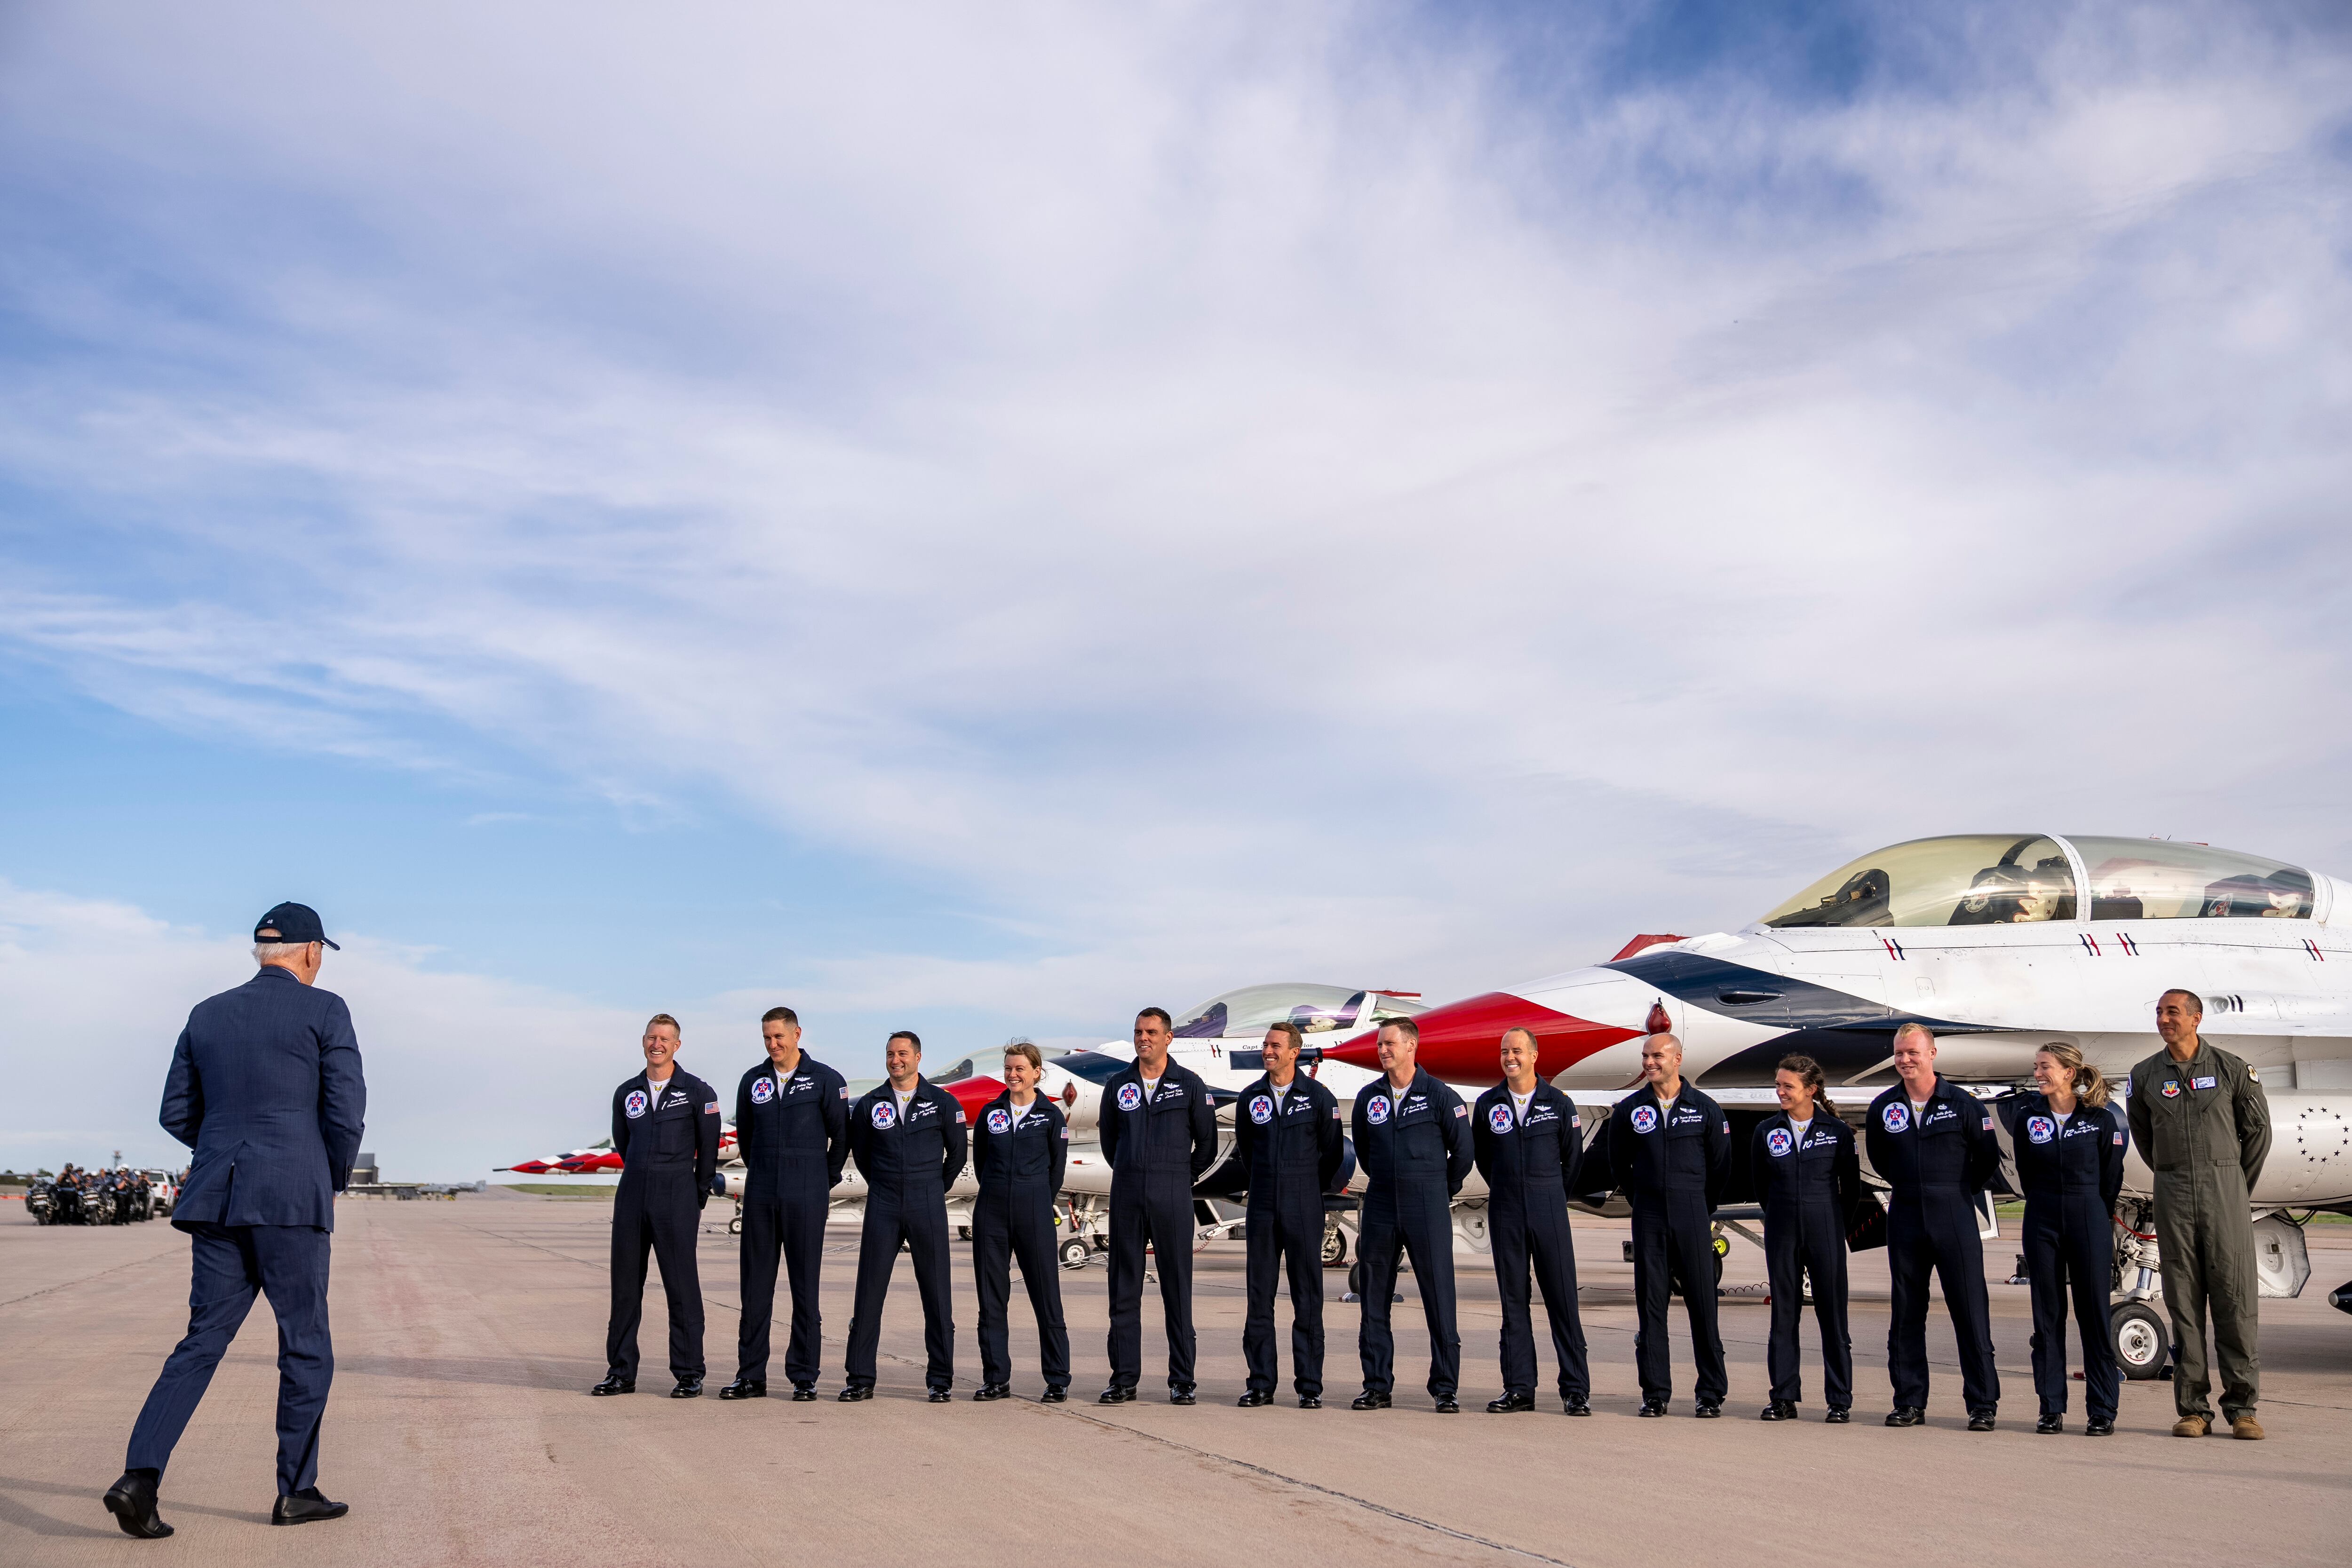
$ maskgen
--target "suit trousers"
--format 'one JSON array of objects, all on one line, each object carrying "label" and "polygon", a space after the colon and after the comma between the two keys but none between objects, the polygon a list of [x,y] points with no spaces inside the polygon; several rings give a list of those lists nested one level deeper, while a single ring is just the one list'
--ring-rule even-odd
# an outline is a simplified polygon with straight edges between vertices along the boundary
[{"label": "suit trousers", "polygon": [[133,1426],[124,1468],[163,1470],[257,1293],[267,1295],[278,1327],[278,1486],[280,1496],[299,1491],[316,1483],[320,1433],[334,1368],[327,1304],[331,1236],[324,1229],[304,1226],[230,1226],[207,1223],[193,1226],[189,1330],[170,1354]]}]

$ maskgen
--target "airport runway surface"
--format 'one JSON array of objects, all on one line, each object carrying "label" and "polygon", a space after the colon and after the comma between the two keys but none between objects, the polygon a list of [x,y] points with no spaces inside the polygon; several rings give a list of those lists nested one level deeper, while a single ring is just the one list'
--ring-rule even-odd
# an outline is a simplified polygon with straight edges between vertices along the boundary
[{"label": "airport runway surface", "polygon": [[[872,1404],[835,1405],[854,1266],[853,1233],[837,1230],[827,1258],[824,1403],[670,1401],[661,1364],[666,1325],[657,1285],[649,1290],[640,1394],[606,1401],[584,1394],[604,1368],[606,1204],[494,1192],[446,1204],[347,1200],[339,1206],[332,1300],[339,1367],[323,1444],[322,1486],[354,1510],[337,1523],[271,1529],[275,1335],[263,1305],[246,1324],[164,1480],[163,1512],[179,1534],[156,1544],[124,1539],[100,1507],[138,1405],[184,1321],[186,1241],[166,1226],[38,1229],[16,1204],[0,1205],[0,1557],[7,1563],[399,1564],[956,1563],[1463,1563],[1499,1564],[2144,1563],[2342,1563],[2352,1531],[2352,1320],[2326,1306],[2326,1291],[2352,1276],[2352,1227],[2312,1227],[2313,1281],[2301,1300],[2263,1303],[2266,1443],[2173,1440],[2168,1384],[2126,1384],[2116,1436],[2083,1438],[2079,1383],[2066,1436],[2034,1436],[2025,1289],[2002,1285],[2014,1239],[1988,1247],[2004,1396],[2000,1431],[1966,1434],[1948,1329],[1931,1328],[1937,1382],[1927,1430],[1885,1431],[1884,1254],[1855,1260],[1856,1423],[1823,1426],[1816,1384],[1801,1424],[1760,1424],[1766,1313],[1759,1293],[1723,1303],[1734,1393],[1722,1420],[1637,1420],[1624,1226],[1579,1218],[1595,1416],[1484,1414],[1496,1392],[1495,1288],[1481,1258],[1461,1263],[1465,1413],[1437,1416],[1419,1392],[1427,1353],[1412,1300],[1400,1307],[1399,1407],[1354,1414],[1356,1309],[1332,1301],[1325,1409],[1241,1409],[1242,1247],[1220,1243],[1200,1258],[1201,1405],[1171,1408],[1151,1369],[1159,1309],[1148,1290],[1143,1401],[1098,1411],[1106,1315],[1102,1268],[1062,1275],[1078,1375],[1069,1405],[1038,1405],[1034,1340],[1015,1290],[1016,1402],[969,1404],[979,1367],[965,1248],[958,1247],[959,1401],[923,1402],[919,1311],[903,1259],[885,1329],[882,1390]],[[712,1393],[734,1370],[736,1247],[713,1204],[702,1247]],[[1735,1242],[1726,1287],[1760,1282],[1761,1255]]]}]

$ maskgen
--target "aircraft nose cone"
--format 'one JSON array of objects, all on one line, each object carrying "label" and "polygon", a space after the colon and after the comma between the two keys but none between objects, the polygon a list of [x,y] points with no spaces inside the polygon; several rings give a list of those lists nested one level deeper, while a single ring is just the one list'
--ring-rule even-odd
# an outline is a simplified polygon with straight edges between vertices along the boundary
[{"label": "aircraft nose cone", "polygon": [[[1545,1007],[1508,992],[1495,992],[1433,1008],[1415,1017],[1420,1032],[1417,1065],[1450,1083],[1474,1083],[1499,1079],[1498,1045],[1504,1030],[1523,1026],[1533,1032],[1538,1044],[1538,1072],[1548,1079],[1598,1051],[1637,1036],[1638,1030],[1593,1022]],[[1377,1070],[1377,1031],[1359,1035],[1324,1051],[1325,1058]]]}]

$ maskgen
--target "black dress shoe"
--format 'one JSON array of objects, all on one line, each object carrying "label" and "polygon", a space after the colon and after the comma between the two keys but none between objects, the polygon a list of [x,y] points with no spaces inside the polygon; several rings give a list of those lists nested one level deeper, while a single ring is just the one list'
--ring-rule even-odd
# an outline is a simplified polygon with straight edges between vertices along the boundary
[{"label": "black dress shoe", "polygon": [[2063,1433],[2063,1415],[2056,1414],[2043,1414],[2039,1418],[2034,1428],[2036,1435],[2053,1435]]},{"label": "black dress shoe", "polygon": [[1306,1410],[1315,1410],[1322,1407],[1322,1402],[1318,1395],[1301,1395],[1298,1399],[1298,1408]]},{"label": "black dress shoe", "polygon": [[2102,1417],[2094,1417],[2087,1424],[2084,1430],[2084,1435],[2092,1436],[2104,1436],[2113,1435],[2115,1430],[2113,1419]]},{"label": "black dress shoe", "polygon": [[669,1396],[676,1399],[688,1399],[700,1397],[703,1392],[703,1376],[679,1377]]},{"label": "black dress shoe", "polygon": [[1885,1417],[1885,1426],[1891,1427],[1913,1427],[1924,1425],[1925,1414],[1923,1407],[1912,1406],[1897,1406]]},{"label": "black dress shoe", "polygon": [[994,1402],[1011,1397],[1012,1392],[1008,1385],[1000,1384],[987,1384],[975,1390],[971,1397],[975,1402]]},{"label": "black dress shoe", "polygon": [[1851,1412],[1849,1407],[1838,1406],[1830,1408],[1824,1417],[1824,1424],[1849,1424],[1851,1419]]},{"label": "black dress shoe", "polygon": [[1589,1402],[1580,1398],[1573,1398],[1563,1396],[1564,1414],[1572,1417],[1590,1417],[1592,1414]]},{"label": "black dress shoe", "polygon": [[1771,1402],[1759,1412],[1759,1419],[1775,1422],[1790,1421],[1797,1418],[1797,1407],[1793,1402],[1775,1400]]},{"label": "black dress shoe", "polygon": [[1990,1411],[1982,1411],[1971,1414],[1967,1429],[1971,1432],[1990,1432],[1996,1428],[1996,1415]]},{"label": "black dress shoe", "polygon": [[635,1382],[617,1372],[613,1372],[602,1382],[593,1387],[589,1392],[594,1396],[608,1396],[635,1393]]},{"label": "black dress shoe", "polygon": [[818,1396],[813,1384],[795,1384],[791,1397],[793,1402],[814,1402]]},{"label": "black dress shoe", "polygon": [[1707,1419],[1720,1418],[1721,1407],[1720,1402],[1702,1401],[1696,1404],[1695,1415],[1697,1418]]},{"label": "black dress shoe", "polygon": [[349,1504],[330,1501],[313,1486],[294,1493],[278,1496],[274,1506],[271,1520],[272,1525],[290,1525],[340,1519],[349,1512]]},{"label": "black dress shoe", "polygon": [[1377,1410],[1390,1408],[1391,1405],[1391,1394],[1367,1390],[1352,1401],[1349,1408],[1359,1411]]},{"label": "black dress shoe", "polygon": [[843,1388],[837,1397],[837,1402],[845,1403],[870,1401],[874,1396],[874,1385],[851,1384]]},{"label": "black dress shoe", "polygon": [[104,1507],[113,1515],[123,1532],[135,1538],[161,1539],[173,1534],[173,1528],[161,1520],[157,1512],[159,1472],[144,1469],[127,1470],[103,1497]]},{"label": "black dress shoe", "polygon": [[1248,1391],[1236,1400],[1236,1406],[1242,1408],[1255,1408],[1267,1406],[1274,1403],[1274,1396],[1270,1392]]},{"label": "black dress shoe", "polygon": [[1435,1412],[1441,1414],[1459,1414],[1460,1405],[1454,1397],[1449,1395],[1437,1398],[1434,1404]]},{"label": "black dress shoe", "polygon": [[719,1397],[722,1400],[737,1400],[765,1397],[767,1393],[765,1381],[748,1380],[740,1376],[719,1391]]},{"label": "black dress shoe", "polygon": [[1130,1386],[1114,1385],[1104,1390],[1097,1399],[1098,1405],[1110,1405],[1134,1402],[1137,1397],[1136,1388]]},{"label": "black dress shoe", "polygon": [[1194,1390],[1189,1389],[1171,1390],[1168,1402],[1171,1405],[1191,1406],[1198,1403]]},{"label": "black dress shoe", "polygon": [[1045,1389],[1041,1396],[1041,1403],[1057,1404],[1066,1402],[1067,1391],[1066,1387],[1055,1386]]},{"label": "black dress shoe", "polygon": [[936,1404],[950,1403],[952,1397],[951,1390],[945,1388],[930,1388],[927,1394],[927,1402]]},{"label": "black dress shoe", "polygon": [[1532,1394],[1517,1394],[1507,1392],[1500,1397],[1490,1402],[1486,1407],[1487,1412],[1496,1414],[1531,1412],[1536,1407]]},{"label": "black dress shoe", "polygon": [[1664,1417],[1668,1414],[1666,1404],[1662,1400],[1644,1400],[1637,1412],[1638,1415],[1650,1418]]}]

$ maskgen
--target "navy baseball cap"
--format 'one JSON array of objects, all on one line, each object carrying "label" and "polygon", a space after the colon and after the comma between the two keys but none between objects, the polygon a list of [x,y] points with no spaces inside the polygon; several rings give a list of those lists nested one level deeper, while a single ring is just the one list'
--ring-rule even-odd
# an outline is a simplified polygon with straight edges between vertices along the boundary
[{"label": "navy baseball cap", "polygon": [[254,941],[294,943],[322,942],[327,947],[340,951],[340,944],[326,938],[319,914],[307,905],[292,902],[277,904],[256,923]]}]

